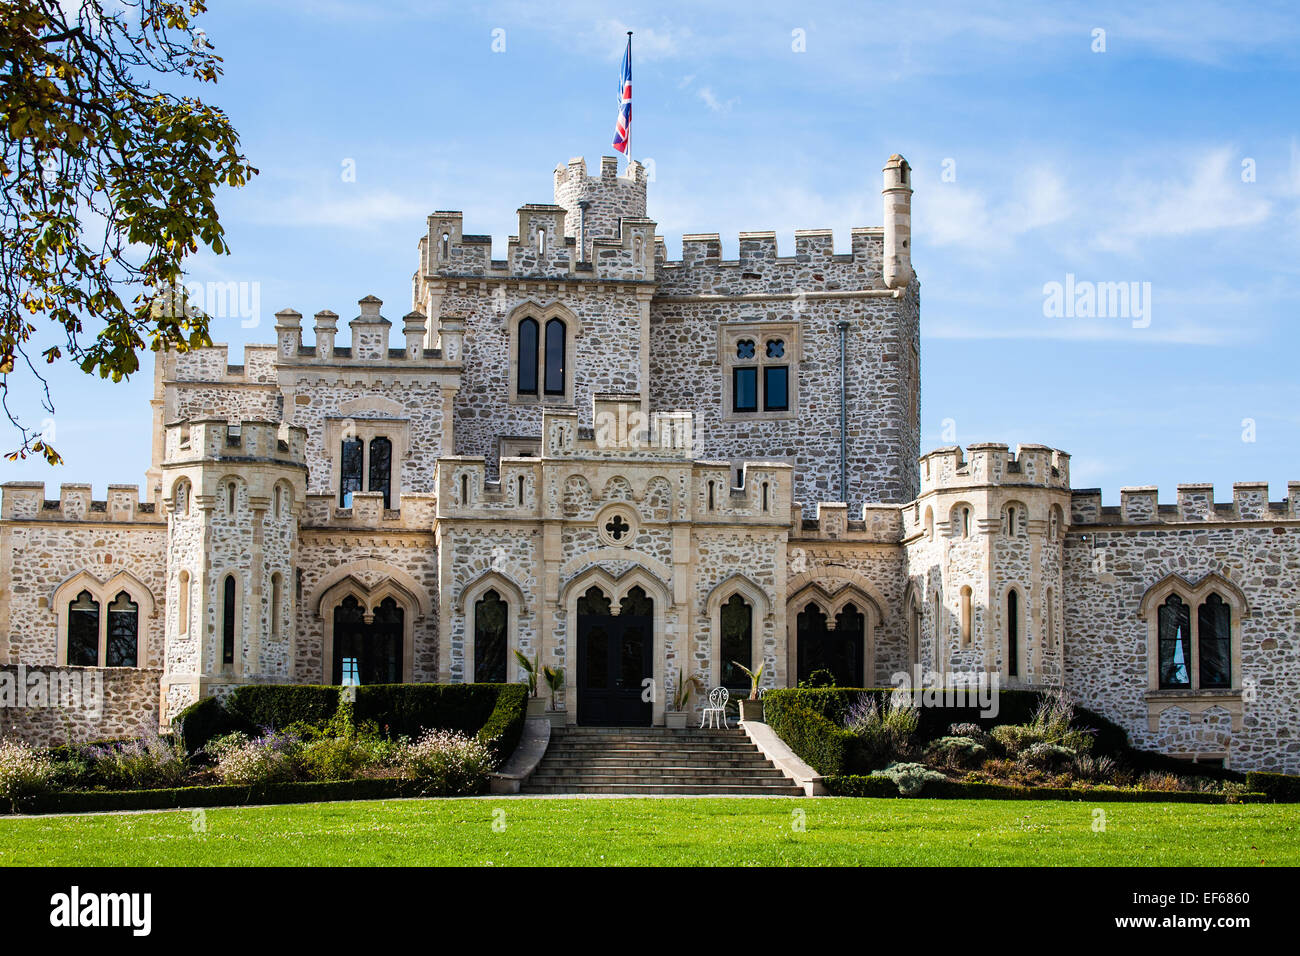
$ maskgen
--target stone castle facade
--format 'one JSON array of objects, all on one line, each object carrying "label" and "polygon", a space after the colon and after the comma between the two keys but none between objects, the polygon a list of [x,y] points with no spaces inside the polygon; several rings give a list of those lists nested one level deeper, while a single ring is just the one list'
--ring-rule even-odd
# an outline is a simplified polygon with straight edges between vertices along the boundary
[{"label": "stone castle facade", "polygon": [[316,312],[309,345],[296,310],[278,312],[275,344],[249,346],[236,366],[224,346],[159,357],[155,371],[153,452],[145,492],[114,484],[98,502],[87,485],[63,484],[55,501],[38,482],[4,484],[0,532],[0,676],[100,677],[107,704],[94,716],[36,706],[0,712],[5,730],[35,737],[110,736],[164,723],[192,701],[249,682],[517,681],[522,674],[513,652],[564,671],[556,721],[659,725],[680,709],[683,684],[749,686],[736,661],[783,687],[827,669],[841,685],[885,685],[897,674],[998,675],[1003,687],[1059,687],[1126,728],[1137,745],[1236,767],[1300,771],[1300,482],[1272,502],[1265,484],[1236,484],[1232,503],[1214,503],[1211,486],[1179,485],[1176,504],[1159,504],[1155,488],[1125,488],[1118,508],[1070,484],[1068,454],[1045,446],[969,445],[920,454],[919,285],[910,264],[910,168],[896,155],[884,166],[884,227],[853,229],[849,254],[835,254],[828,230],[797,231],[793,255],[781,255],[773,233],[742,233],[738,260],[723,260],[718,235],[685,235],[681,260],[669,260],[647,211],[645,170],[606,158],[595,175],[577,158],[554,170],[554,204],[523,205],[504,260],[491,259],[491,237],[466,234],[458,211],[429,215],[399,349],[377,298],[364,298],[343,345],[335,312]]}]

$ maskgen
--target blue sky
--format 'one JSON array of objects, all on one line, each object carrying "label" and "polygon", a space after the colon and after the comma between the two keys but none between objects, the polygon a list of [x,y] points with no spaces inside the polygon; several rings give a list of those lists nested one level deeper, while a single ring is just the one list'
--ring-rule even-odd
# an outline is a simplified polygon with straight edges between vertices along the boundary
[{"label": "blue sky", "polygon": [[[289,305],[308,316],[327,307],[350,319],[362,295],[377,294],[394,321],[410,309],[410,281],[424,217],[435,209],[462,209],[468,232],[490,233],[499,258],[522,203],[550,201],[554,165],[581,154],[592,169],[609,149],[623,34],[635,30],[633,155],[655,161],[649,211],[675,258],[683,232],[719,232],[731,256],[741,230],[773,229],[788,250],[796,228],[834,228],[837,250],[847,251],[850,227],[881,223],[880,168],[892,152],[904,154],[914,167],[914,263],[922,284],[922,447],[990,440],[1047,443],[1071,452],[1075,487],[1100,486],[1113,504],[1122,485],[1158,484],[1169,502],[1177,482],[1214,481],[1218,500],[1230,500],[1232,481],[1269,480],[1275,501],[1299,475],[1300,407],[1295,326],[1300,295],[1300,14],[1283,4],[1004,4],[785,4],[499,3],[474,6],[419,2],[220,2],[201,22],[225,63],[225,78],[203,95],[228,111],[260,176],[246,189],[226,193],[222,209],[232,255],[196,259],[192,279],[260,283],[260,325],[218,319],[212,331],[238,361],[243,343],[273,341],[273,312]],[[109,482],[140,482],[149,461],[149,359],[131,382],[112,386],[67,370],[53,376],[55,440],[67,463],[56,470],[34,461],[2,465],[5,481],[91,481],[99,498]],[[1150,322],[1044,315],[1044,284],[1077,281],[1151,283]],[[340,175],[347,161],[355,163],[354,183]]]}]

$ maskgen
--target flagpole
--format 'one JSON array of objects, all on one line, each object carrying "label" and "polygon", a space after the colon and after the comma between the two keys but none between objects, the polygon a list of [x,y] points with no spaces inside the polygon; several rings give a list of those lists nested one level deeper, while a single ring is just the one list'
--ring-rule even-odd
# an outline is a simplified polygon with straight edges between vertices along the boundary
[{"label": "flagpole", "polygon": [[[625,169],[630,167],[632,160],[630,149],[630,116],[626,133],[626,144],[625,155],[627,162]],[[627,51],[629,74],[631,73],[632,63],[631,53],[632,31],[627,31],[628,38],[628,49]]]}]

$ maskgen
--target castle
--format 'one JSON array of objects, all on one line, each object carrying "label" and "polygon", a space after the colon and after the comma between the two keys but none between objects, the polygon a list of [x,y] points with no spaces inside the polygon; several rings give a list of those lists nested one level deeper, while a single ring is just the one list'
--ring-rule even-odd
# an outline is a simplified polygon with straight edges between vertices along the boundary
[{"label": "castle", "polygon": [[723,260],[718,235],[685,235],[680,261],[669,260],[647,211],[645,169],[606,158],[594,175],[579,158],[554,170],[554,204],[522,205],[504,260],[491,259],[491,237],[466,234],[459,211],[430,215],[397,348],[379,299],[364,297],[341,345],[334,311],[316,312],[309,345],[296,310],[276,313],[276,343],[246,347],[241,365],[221,346],[159,357],[155,371],[152,460],[143,501],[134,486],[111,485],[103,502],[86,485],[64,484],[53,501],[40,483],[6,483],[0,520],[0,675],[65,683],[90,670],[103,680],[103,708],[20,706],[0,711],[5,731],[43,739],[115,736],[159,727],[194,700],[252,682],[518,681],[516,654],[565,671],[554,720],[586,724],[661,724],[678,714],[683,681],[748,689],[741,663],[781,687],[828,670],[842,686],[885,685],[897,674],[998,675],[1002,687],[1057,687],[1126,728],[1136,745],[1233,767],[1300,771],[1300,481],[1273,503],[1264,484],[1236,484],[1232,502],[1215,502],[1211,485],[1180,485],[1170,505],[1152,487],[1125,488],[1118,508],[1070,484],[1069,455],[1046,446],[985,443],[920,453],[919,286],[910,263],[910,166],[894,155],[883,168],[884,227],[853,229],[850,253],[836,254],[828,230],[797,231],[792,255],[781,255],[773,232],[741,233],[738,260]]}]

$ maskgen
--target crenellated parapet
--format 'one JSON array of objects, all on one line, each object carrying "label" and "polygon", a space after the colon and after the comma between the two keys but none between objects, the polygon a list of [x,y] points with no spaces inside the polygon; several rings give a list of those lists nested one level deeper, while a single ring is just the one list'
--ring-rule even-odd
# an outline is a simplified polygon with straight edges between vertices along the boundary
[{"label": "crenellated parapet", "polygon": [[75,483],[60,484],[58,499],[46,499],[44,482],[9,482],[1,486],[0,517],[6,520],[22,520],[101,523],[161,523],[162,519],[153,503],[140,501],[138,486],[124,484],[110,484],[105,499],[94,499],[91,484]]},{"label": "crenellated parapet", "polygon": [[852,516],[847,505],[841,502],[819,502],[816,507],[816,518],[803,518],[803,504],[795,503],[792,510],[790,538],[808,541],[837,541],[879,544],[898,544],[902,539],[904,531],[903,509],[898,505],[865,504],[857,516]]},{"label": "crenellated parapet", "polygon": [[921,492],[992,486],[1038,487],[1061,490],[1069,490],[1069,453],[1038,444],[1021,444],[1013,453],[1005,443],[988,442],[969,445],[965,452],[960,446],[949,446],[933,451],[921,457]]},{"label": "crenellated parapet", "polygon": [[461,360],[460,339],[464,328],[440,327],[441,348],[425,348],[429,333],[427,315],[414,310],[403,317],[402,333],[405,345],[401,348],[390,348],[390,335],[393,323],[381,314],[382,300],[372,295],[358,301],[360,313],[349,322],[350,342],[346,345],[338,345],[338,314],[330,310],[321,310],[314,315],[314,343],[308,346],[303,343],[302,314],[289,307],[276,313],[277,363],[279,368],[304,366],[373,368],[380,367],[397,371],[414,368],[439,370],[458,366]]},{"label": "crenellated parapet", "polygon": [[281,423],[256,420],[234,421],[213,418],[182,421],[168,424],[165,430],[165,464],[171,467],[205,462],[250,464],[259,463],[285,465],[306,470],[306,428]]},{"label": "crenellated parapet", "polygon": [[1129,486],[1121,489],[1119,505],[1104,506],[1100,489],[1075,489],[1071,496],[1071,525],[1080,526],[1241,523],[1300,519],[1300,482],[1288,482],[1286,498],[1270,502],[1268,482],[1234,482],[1232,502],[1215,502],[1213,485],[1208,483],[1187,483],[1177,485],[1174,502],[1160,504],[1157,486]]}]

